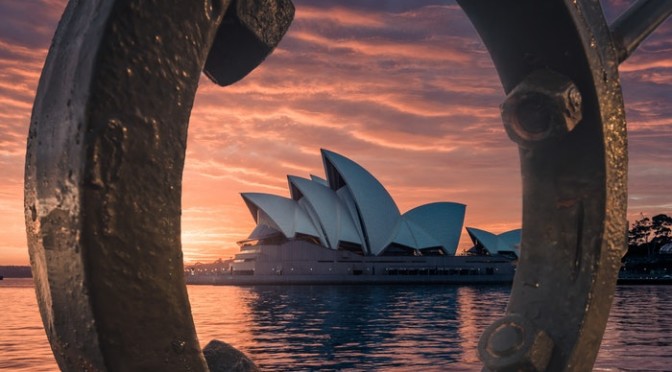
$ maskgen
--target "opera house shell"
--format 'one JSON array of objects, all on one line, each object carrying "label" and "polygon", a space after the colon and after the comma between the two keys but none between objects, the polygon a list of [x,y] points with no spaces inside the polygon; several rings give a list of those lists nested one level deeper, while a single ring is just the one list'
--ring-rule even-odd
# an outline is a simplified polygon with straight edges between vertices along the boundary
[{"label": "opera house shell", "polygon": [[243,193],[242,196],[257,225],[245,242],[256,242],[286,240],[308,240],[334,250],[345,250],[368,256],[439,255],[455,255],[464,221],[465,205],[451,202],[440,202],[422,205],[402,214],[390,195],[377,179],[357,163],[337,153],[322,149],[321,153],[327,180],[314,176],[309,179],[295,176],[287,176],[291,198],[259,193]]},{"label": "opera house shell", "polygon": [[489,255],[499,255],[510,256],[516,258],[520,257],[520,243],[522,230],[520,229],[511,230],[500,234],[496,234],[483,230],[471,227],[467,227],[466,229],[475,247],[471,249],[479,253],[485,253]]}]

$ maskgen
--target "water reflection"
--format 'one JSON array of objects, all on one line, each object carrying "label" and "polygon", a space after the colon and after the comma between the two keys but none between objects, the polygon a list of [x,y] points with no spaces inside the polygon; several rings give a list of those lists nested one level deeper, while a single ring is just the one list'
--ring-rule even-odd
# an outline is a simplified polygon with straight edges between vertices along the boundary
[{"label": "water reflection", "polygon": [[476,366],[480,366],[477,352],[478,342],[481,334],[486,327],[495,320],[503,316],[510,292],[510,287],[502,286],[484,286],[482,287],[460,287],[459,292],[458,301],[459,305],[457,313],[459,314],[459,335],[462,341],[464,352],[462,360],[465,364]]},{"label": "water reflection", "polygon": [[599,367],[612,370],[646,370],[669,371],[672,365],[672,292],[670,286],[623,286],[618,288],[612,308],[597,363]]},{"label": "water reflection", "polygon": [[0,371],[25,372],[58,371],[57,365],[55,361],[43,327],[38,308],[32,279],[15,279],[7,278],[0,282]]},{"label": "water reflection", "polygon": [[[476,352],[478,338],[485,327],[502,315],[508,297],[509,287],[402,286],[354,286],[238,287],[189,286],[189,291],[194,317],[202,346],[214,338],[225,341],[246,352],[265,370],[378,370],[467,371],[480,370]],[[672,363],[672,286],[633,286],[618,287],[609,321],[595,369],[601,371],[669,371]],[[0,324],[0,371],[53,371],[57,368],[41,323],[31,280],[6,279],[0,283],[0,302],[4,306]]]},{"label": "water reflection", "polygon": [[[224,340],[247,353],[265,370],[348,370],[433,370],[470,371],[481,369],[476,350],[479,336],[488,325],[503,314],[509,294],[509,287],[375,286],[288,286],[246,287],[189,287],[195,320],[203,345],[213,338]],[[600,371],[649,370],[668,371],[672,362],[672,292],[668,286],[621,287],[617,290],[612,311],[595,369]]]},{"label": "water reflection", "polygon": [[[249,353],[262,368],[337,369],[383,369],[387,370],[417,368],[425,370],[449,366],[453,369],[479,366],[475,351],[479,333],[493,319],[502,314],[508,295],[508,288],[488,287],[394,286],[274,286],[245,288],[227,287],[191,287],[194,315],[203,344],[213,338],[220,338]],[[228,320],[221,320],[228,328],[214,328],[216,321],[203,319],[213,317],[212,306],[224,308],[225,302]],[[196,299],[209,297],[208,291],[217,291],[216,304],[201,307]]]}]

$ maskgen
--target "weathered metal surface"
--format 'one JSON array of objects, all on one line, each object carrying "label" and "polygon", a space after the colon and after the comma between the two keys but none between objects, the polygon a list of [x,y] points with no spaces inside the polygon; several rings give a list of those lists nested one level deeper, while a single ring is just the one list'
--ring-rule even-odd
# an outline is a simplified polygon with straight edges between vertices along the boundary
[{"label": "weathered metal surface", "polygon": [[494,370],[504,370],[509,369],[530,371],[542,371],[548,368],[553,349],[553,342],[543,330],[539,330],[526,318],[517,314],[513,314],[500,319],[491,326],[486,334],[480,339],[479,344],[480,355],[485,365]]},{"label": "weathered metal surface", "polygon": [[502,107],[502,117],[509,136],[519,144],[523,185],[523,228],[520,259],[505,317],[489,327],[481,338],[479,353],[486,370],[520,370],[579,371],[590,370],[597,355],[611,305],[621,258],[626,246],[627,157],[626,124],[618,72],[619,56],[598,1],[458,0],[488,48],[508,97]]},{"label": "weathered metal surface", "polygon": [[[40,312],[59,367],[66,371],[208,370],[195,333],[184,281],[180,238],[181,184],[189,116],[201,71],[230,1],[71,0],[67,6],[55,36],[40,80],[29,131],[25,180],[25,210],[30,255]],[[271,27],[267,33],[281,37],[285,29]],[[250,66],[245,58],[237,68],[249,71],[259,63]],[[230,54],[247,53],[232,42]],[[255,25],[264,31],[264,20]]]}]

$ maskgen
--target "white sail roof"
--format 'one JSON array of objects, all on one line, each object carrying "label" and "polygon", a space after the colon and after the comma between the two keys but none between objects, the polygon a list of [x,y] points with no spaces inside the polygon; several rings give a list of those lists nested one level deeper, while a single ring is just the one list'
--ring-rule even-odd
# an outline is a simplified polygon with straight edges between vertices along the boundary
[{"label": "white sail roof", "polygon": [[328,187],[329,186],[328,181],[318,176],[314,175],[311,174],[310,177],[312,181],[316,182]]},{"label": "white sail roof", "polygon": [[402,216],[395,235],[392,242],[398,244],[408,247],[417,249],[421,249],[433,247],[442,247],[442,243],[430,234],[423,228],[412,221]]},{"label": "white sail roof", "polygon": [[522,237],[522,229],[515,229],[510,231],[505,232],[498,235],[498,251],[512,251],[516,253],[516,256],[520,257],[520,245]]},{"label": "white sail roof", "polygon": [[397,230],[392,242],[393,243],[412,248],[418,248],[418,245],[410,227],[405,219],[401,219],[400,223],[397,226]]},{"label": "white sail roof", "polygon": [[322,231],[327,242],[326,246],[333,249],[337,249],[339,241],[343,240],[354,243],[362,243],[351,216],[342,200],[340,200],[335,192],[320,182],[312,181],[304,178],[293,176],[288,176],[288,180],[293,200],[298,200],[305,201],[314,212],[315,216],[313,223],[317,228],[318,231]]},{"label": "white sail roof", "polygon": [[352,249],[352,244],[361,245],[364,254],[379,255],[392,243],[415,249],[435,248],[440,247],[447,254],[455,254],[464,219],[465,205],[457,203],[442,202],[423,205],[407,212],[402,216],[387,190],[367,171],[355,162],[331,151],[321,150],[327,180],[311,174],[310,179],[288,175],[288,184],[291,198],[259,193],[242,193],[243,198],[258,225],[249,238],[262,239],[267,236],[271,237],[281,233],[288,239],[294,238],[298,233],[318,238],[321,245],[338,250],[342,243]]},{"label": "white sail roof", "polygon": [[[402,217],[421,228],[423,232],[435,239],[444,250],[446,254],[454,255],[457,249],[464,221],[466,207],[464,204],[448,202],[436,202],[417,207],[405,213]],[[426,248],[430,246],[422,246],[418,248]]]},{"label": "white sail roof", "polygon": [[365,244],[371,254],[378,256],[391,241],[400,218],[400,213],[392,198],[380,182],[361,166],[351,160],[333,152],[321,149],[326,175],[331,189],[335,191],[347,185],[356,206],[356,213],[352,218],[361,224]]},{"label": "white sail roof", "polygon": [[283,233],[286,237],[291,238],[298,233],[319,237],[319,233],[315,228],[305,210],[299,207],[295,200],[286,198],[270,194],[258,193],[244,193],[241,194],[256,222],[258,222],[260,209],[271,220],[277,229]]},{"label": "white sail roof", "polygon": [[371,254],[365,243],[362,227],[358,219],[356,219],[357,211],[356,213],[357,207],[350,191],[347,186],[336,191],[337,196],[343,203],[349,213],[350,219],[353,223],[356,231],[344,230],[339,231],[339,241],[352,242],[361,244],[364,250],[367,254]]},{"label": "white sail roof", "polygon": [[499,254],[505,252],[513,252],[520,258],[520,251],[519,247],[521,239],[521,229],[517,229],[505,232],[498,235],[487,231],[471,227],[466,227],[467,231],[475,245],[479,243],[492,255]]}]

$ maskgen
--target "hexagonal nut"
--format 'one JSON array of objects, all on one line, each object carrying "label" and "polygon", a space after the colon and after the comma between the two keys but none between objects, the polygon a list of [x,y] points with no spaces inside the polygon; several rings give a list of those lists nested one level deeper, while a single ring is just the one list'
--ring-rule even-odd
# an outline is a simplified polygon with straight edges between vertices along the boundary
[{"label": "hexagonal nut", "polygon": [[531,146],[539,142],[554,138],[560,138],[574,129],[582,119],[582,97],[577,87],[568,77],[553,71],[545,69],[533,72],[517,85],[508,95],[505,101],[501,106],[501,116],[508,135],[515,142],[524,147]]},{"label": "hexagonal nut", "polygon": [[489,326],[480,338],[478,347],[479,357],[488,371],[544,371],[548,366],[553,350],[554,344],[551,338],[542,330],[538,329],[526,318],[518,314],[510,314]]}]

